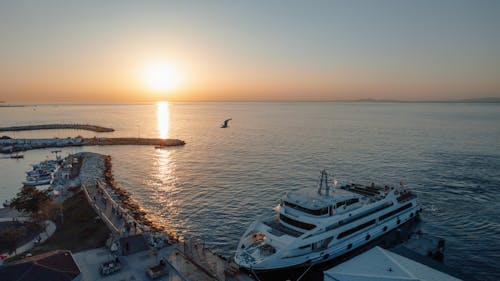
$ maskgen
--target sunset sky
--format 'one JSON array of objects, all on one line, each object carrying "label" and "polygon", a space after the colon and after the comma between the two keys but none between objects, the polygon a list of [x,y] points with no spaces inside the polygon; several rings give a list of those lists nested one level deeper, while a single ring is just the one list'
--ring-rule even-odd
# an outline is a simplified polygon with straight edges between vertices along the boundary
[{"label": "sunset sky", "polygon": [[176,100],[190,101],[327,100],[361,99],[365,98],[415,100],[454,99],[492,96],[500,98],[500,1],[228,1],[6,1],[0,1],[0,100],[11,102],[94,102]]}]

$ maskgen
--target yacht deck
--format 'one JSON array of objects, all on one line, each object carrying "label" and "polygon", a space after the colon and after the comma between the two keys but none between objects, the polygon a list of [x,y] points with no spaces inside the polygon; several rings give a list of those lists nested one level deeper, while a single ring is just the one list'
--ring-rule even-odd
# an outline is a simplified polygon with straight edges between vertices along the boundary
[{"label": "yacht deck", "polygon": [[322,193],[318,193],[317,190],[303,190],[287,193],[285,200],[309,209],[314,210],[325,208],[340,202],[351,199],[356,198],[360,199],[363,195],[343,189],[339,188],[335,188],[334,190],[330,190],[327,195],[324,190]]},{"label": "yacht deck", "polygon": [[271,227],[270,233],[277,236],[281,236],[286,234],[294,237],[298,237],[302,235],[303,233],[299,231],[292,229],[281,224],[279,222],[277,218],[273,218],[263,221],[262,223],[270,227]]}]

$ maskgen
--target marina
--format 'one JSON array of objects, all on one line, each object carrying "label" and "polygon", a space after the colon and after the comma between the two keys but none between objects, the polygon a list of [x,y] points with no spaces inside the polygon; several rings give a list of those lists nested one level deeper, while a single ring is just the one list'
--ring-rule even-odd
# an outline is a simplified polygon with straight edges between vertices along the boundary
[{"label": "marina", "polygon": [[32,165],[33,169],[26,172],[27,176],[25,181],[23,181],[23,185],[28,186],[36,186],[47,185],[51,184],[53,179],[53,175],[60,163],[61,159],[58,157],[54,160],[46,160],[41,162],[37,164]]},{"label": "marina", "polygon": [[[81,198],[87,202],[93,203],[100,222],[111,232],[128,235],[116,239],[116,248],[120,256],[126,247],[126,238],[136,242],[136,236],[142,237],[147,233],[159,233],[142,239],[146,243],[129,243],[129,253],[152,243],[165,246],[159,256],[166,257],[172,265],[177,257],[179,273],[188,276],[192,268],[198,268],[198,274],[207,278],[221,271],[209,263],[197,262],[208,274],[172,248],[166,248],[178,244],[181,251],[188,250],[184,243],[194,245],[195,241],[209,251],[219,263],[224,264],[233,260],[238,243],[253,218],[260,216],[279,204],[279,198],[286,192],[303,202],[295,192],[310,188],[316,197],[317,165],[297,142],[289,145],[298,155],[282,154],[275,156],[277,142],[272,135],[255,139],[253,145],[248,145],[248,134],[254,125],[239,123],[228,131],[219,129],[214,125],[219,119],[208,121],[202,118],[193,120],[194,125],[186,126],[186,131],[172,131],[164,136],[173,134],[186,137],[190,144],[182,149],[160,146],[156,150],[149,146],[61,146],[62,153],[72,153],[53,174],[54,180],[53,184],[40,187],[51,187],[56,202],[69,199],[72,193],[67,191],[80,185],[81,179],[87,177],[85,188],[90,196]],[[333,184],[334,177],[329,177],[329,193],[348,191],[354,194],[353,198],[376,198],[385,193],[384,184],[371,186],[370,179],[398,183],[402,178],[417,196],[423,207],[424,231],[445,237],[448,246],[444,262],[453,266],[478,262],[478,260],[463,259],[456,251],[468,248],[467,244],[457,244],[444,233],[428,227],[435,227],[438,217],[444,225],[440,230],[453,231],[460,237],[462,228],[467,228],[469,233],[490,231],[489,224],[481,223],[481,219],[470,219],[459,209],[453,209],[459,217],[454,219],[460,225],[450,225],[446,218],[454,215],[449,213],[453,206],[444,207],[440,199],[450,195],[450,189],[439,184],[445,166],[433,166],[437,171],[418,170],[419,178],[404,169],[388,169],[398,158],[388,158],[393,162],[380,166],[360,157],[348,147],[339,157],[358,156],[344,166],[328,170],[336,172],[339,178],[349,178],[355,180]],[[103,248],[95,248],[102,262],[90,265],[88,271],[104,279],[149,278],[146,272],[150,270],[152,276],[162,274],[167,266],[175,281],[183,279],[167,263],[160,265],[160,260],[146,250],[120,257],[120,269],[108,275],[100,275],[99,270],[106,261],[114,270],[114,258],[109,245]],[[31,165],[51,157],[50,149],[26,151],[24,159],[13,160],[3,160],[7,169],[2,179],[10,180],[12,186],[21,183],[27,175],[25,171],[34,169]],[[468,197],[460,192],[474,185],[473,184],[451,189],[458,196],[452,196],[457,203]],[[429,251],[420,245],[429,243],[424,239],[418,239],[409,249],[425,254]],[[93,156],[77,153],[80,151],[95,151],[112,157],[102,156],[102,160],[92,161]],[[304,232],[278,220],[279,231]],[[143,128],[145,138],[151,138],[158,128],[154,127]],[[254,273],[241,267],[237,276],[253,277]],[[477,248],[485,255],[477,254],[479,260],[489,258],[488,248]],[[428,156],[412,154],[415,163],[421,160],[431,161]],[[277,126],[286,128],[287,124],[276,115],[273,119]],[[323,154],[312,150],[311,155],[324,163]],[[287,139],[294,138],[294,131],[288,128],[284,133]],[[472,201],[466,200],[472,205],[476,199],[488,200],[486,195],[478,194]],[[253,153],[276,157],[261,161]],[[486,233],[482,233],[483,242],[494,245]],[[464,267],[466,271],[476,275],[479,269]],[[447,181],[459,185],[456,177],[446,177]],[[75,255],[84,255],[89,249],[73,251]],[[230,263],[227,272],[238,268],[237,264]],[[134,135],[134,129],[125,129],[123,134]],[[491,198],[495,196],[489,188],[483,191]],[[299,279],[302,271],[298,271],[291,280]],[[117,210],[127,215],[125,220],[119,217]],[[491,173],[489,166],[477,166]],[[440,256],[439,251],[432,250],[432,255]],[[133,264],[129,262],[128,257],[136,257]],[[200,127],[215,128],[204,132]],[[188,120],[191,115],[182,115],[182,119]],[[309,272],[323,268],[313,266]],[[141,226],[135,227],[133,221],[140,222]],[[326,195],[324,182],[321,194]],[[488,277],[480,276],[479,280],[488,280]],[[213,164],[222,168],[210,169]],[[193,258],[201,257],[193,251]],[[127,230],[127,219],[132,223]],[[476,168],[473,174],[482,174]],[[290,210],[284,215],[289,215],[295,210]],[[308,274],[300,280],[308,280]],[[316,132],[315,139],[322,135]],[[276,280],[262,278],[258,275],[261,280]],[[248,171],[244,175],[238,171]],[[233,200],[237,195],[241,200]],[[296,164],[283,164],[289,161]],[[393,231],[398,234],[399,227]],[[60,188],[68,184],[69,188]],[[479,160],[469,159],[475,163]],[[351,182],[364,183],[359,185]]]},{"label": "marina", "polygon": [[[111,157],[100,154],[86,152],[60,157],[61,150],[53,150],[56,158],[31,165],[33,170],[26,171],[27,179],[23,184],[32,186],[47,185],[55,201],[62,202],[80,192],[111,233],[105,247],[78,252],[73,256],[81,271],[81,280],[142,280],[141,276],[144,272],[150,279],[175,280],[276,280],[306,280],[317,277],[326,264],[336,265],[339,261],[347,260],[380,243],[379,236],[390,233],[418,216],[419,210],[415,195],[401,185],[397,188],[387,186],[351,184],[338,185],[337,180],[329,178],[324,169],[321,173],[318,189],[314,191],[286,192],[276,209],[278,217],[257,220],[247,229],[240,242],[233,260],[214,253],[199,239],[182,240],[174,231],[156,223],[128,193],[116,185],[111,168]],[[414,255],[429,256],[441,262],[444,256],[444,242],[419,235],[419,239],[406,241],[406,248],[398,247],[395,251],[406,253],[410,251]],[[35,241],[19,249],[21,255],[39,243]],[[280,239],[299,249],[300,253],[280,248],[286,246]],[[338,274],[337,266],[324,275]],[[279,273],[285,269],[296,273],[290,275]],[[285,257],[287,264],[280,265],[279,257]],[[377,228],[370,227],[374,224],[371,217],[375,217]],[[404,240],[397,241],[390,242],[393,247]],[[346,241],[333,243],[333,239]],[[364,238],[346,239],[351,236]],[[334,225],[327,218],[333,218]],[[45,236],[42,241],[49,239]],[[300,246],[305,243],[308,247]]]},{"label": "marina", "polygon": [[[228,280],[241,281],[252,280],[247,273],[240,272],[238,268],[233,262],[213,253],[199,241],[193,241],[183,242],[170,232],[160,226],[151,224],[147,217],[137,216],[138,212],[144,214],[140,207],[130,202],[124,202],[115,187],[110,186],[109,172],[106,164],[107,160],[104,155],[92,153],[79,153],[59,160],[60,167],[55,173],[56,179],[52,187],[58,192],[53,195],[59,200],[73,196],[76,192],[83,192],[89,204],[111,232],[111,238],[108,247],[80,252],[74,255],[76,261],[82,273],[81,280],[123,280],[119,278],[133,278],[133,280],[143,280],[142,276],[146,274],[152,279],[171,280],[197,281],[210,280]],[[33,165],[34,169],[50,169],[58,161],[52,160]],[[75,188],[75,183],[81,186],[81,191]],[[108,275],[113,278],[103,278]],[[21,250],[18,254],[24,254]]]},{"label": "marina", "polygon": [[[56,179],[52,185],[58,200],[71,197],[79,189],[74,189],[75,185],[80,186],[85,198],[101,220],[110,229],[111,236],[105,248],[87,250],[74,254],[74,259],[81,272],[81,280],[143,280],[141,276],[145,274],[153,279],[192,281],[225,280],[268,280],[265,275],[261,275],[252,268],[242,271],[238,265],[231,260],[214,253],[208,249],[203,241],[197,240],[182,241],[172,232],[161,226],[152,223],[137,204],[124,201],[123,191],[116,187],[111,172],[110,158],[100,154],[84,152],[55,160],[47,160],[33,166],[33,171],[48,170],[55,170],[54,175]],[[336,189],[329,190],[327,175],[323,170],[321,184],[326,184],[317,191],[328,196],[335,196]],[[381,195],[385,188],[366,188],[366,192],[361,186],[352,185],[356,192],[365,194],[372,190],[369,196],[373,196],[377,193]],[[407,193],[402,192],[398,199],[402,201],[410,198]],[[282,225],[279,231],[290,231],[295,227]],[[308,280],[308,276],[301,275],[297,280]],[[418,245],[414,243],[413,248],[418,249]],[[237,252],[236,261],[240,263]],[[289,202],[288,198],[281,202]]]}]

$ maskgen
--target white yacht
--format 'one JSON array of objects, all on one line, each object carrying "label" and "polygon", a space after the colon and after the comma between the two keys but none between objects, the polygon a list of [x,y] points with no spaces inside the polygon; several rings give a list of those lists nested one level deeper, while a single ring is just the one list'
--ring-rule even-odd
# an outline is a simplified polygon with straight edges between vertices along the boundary
[{"label": "white yacht", "polygon": [[419,211],[415,195],[402,186],[396,188],[387,186],[348,184],[338,188],[334,185],[329,186],[327,171],[322,171],[318,189],[289,192],[282,196],[280,204],[275,208],[276,214],[271,217],[258,219],[251,224],[242,237],[238,245],[235,256],[235,261],[239,266],[256,272],[280,270],[317,264],[331,260],[349,252],[396,228],[400,225],[416,217]]}]

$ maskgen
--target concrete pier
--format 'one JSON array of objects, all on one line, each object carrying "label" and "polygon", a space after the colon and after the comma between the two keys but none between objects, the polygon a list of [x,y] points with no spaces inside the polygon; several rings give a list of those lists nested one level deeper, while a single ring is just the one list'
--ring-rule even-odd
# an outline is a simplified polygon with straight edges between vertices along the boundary
[{"label": "concrete pier", "polygon": [[61,129],[70,129],[85,130],[97,132],[112,132],[116,131],[112,128],[109,128],[95,125],[85,124],[43,124],[41,125],[28,125],[18,126],[0,127],[0,131],[15,131],[38,130]]},{"label": "concrete pier", "polygon": [[144,138],[99,138],[96,137],[92,138],[67,138],[61,139],[57,138],[47,139],[0,139],[0,153],[8,153],[31,150],[34,149],[53,148],[77,146],[115,145],[145,145],[165,147],[170,146],[181,146],[185,144],[184,141],[177,139]]}]

